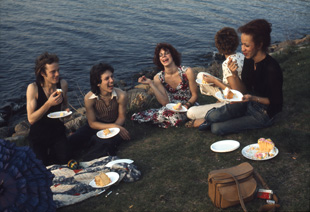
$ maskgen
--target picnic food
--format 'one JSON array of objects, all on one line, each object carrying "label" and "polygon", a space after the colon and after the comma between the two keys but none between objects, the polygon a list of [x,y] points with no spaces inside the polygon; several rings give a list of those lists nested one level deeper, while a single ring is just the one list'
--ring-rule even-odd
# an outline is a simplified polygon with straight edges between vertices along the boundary
[{"label": "picnic food", "polygon": [[259,147],[254,155],[255,157],[259,159],[263,159],[267,157],[275,155],[274,154],[274,148],[275,146],[271,139],[260,138],[259,140],[258,138],[258,143]]},{"label": "picnic food", "polygon": [[110,134],[111,132],[108,128],[104,130],[103,129],[103,134],[106,135]]},{"label": "picnic food", "polygon": [[182,104],[181,103],[177,103],[174,107],[173,105],[173,109],[176,110],[181,110],[182,108]]},{"label": "picnic food", "polygon": [[208,84],[208,82],[203,79],[202,82],[202,84]]},{"label": "picnic food", "polygon": [[97,186],[103,186],[108,185],[111,181],[111,179],[104,173],[102,171],[99,175],[95,176],[95,182]]},{"label": "picnic food", "polygon": [[58,95],[62,93],[63,92],[62,89],[56,89],[56,94]]},{"label": "picnic food", "polygon": [[226,87],[223,92],[224,94],[224,98],[228,99],[232,99],[234,97],[234,93],[227,87]]}]

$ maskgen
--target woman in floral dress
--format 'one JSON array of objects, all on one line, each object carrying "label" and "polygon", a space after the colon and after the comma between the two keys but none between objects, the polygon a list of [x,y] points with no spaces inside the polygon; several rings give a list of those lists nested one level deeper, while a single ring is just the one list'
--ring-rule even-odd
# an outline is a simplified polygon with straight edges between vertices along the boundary
[{"label": "woman in floral dress", "polygon": [[154,80],[152,80],[143,76],[138,79],[138,83],[146,84],[150,86],[154,93],[158,101],[163,107],[156,109],[151,109],[133,114],[131,119],[140,122],[151,122],[161,127],[166,128],[170,126],[177,126],[187,119],[186,113],[180,113],[169,110],[166,106],[169,103],[182,103],[183,107],[190,108],[197,101],[197,86],[194,74],[190,67],[180,67],[181,59],[181,55],[172,45],[165,43],[160,43],[156,45],[153,62],[157,66],[162,70],[157,74],[155,75]]}]

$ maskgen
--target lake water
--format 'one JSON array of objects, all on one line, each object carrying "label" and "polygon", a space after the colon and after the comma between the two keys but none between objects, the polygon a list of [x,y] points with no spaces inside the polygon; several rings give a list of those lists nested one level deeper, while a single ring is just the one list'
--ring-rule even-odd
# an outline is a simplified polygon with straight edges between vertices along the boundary
[{"label": "lake water", "polygon": [[[194,0],[90,0],[56,0],[52,1],[44,0],[35,1],[31,0],[1,0],[0,5],[0,106],[2,115],[6,119],[13,114],[25,116],[25,96],[27,85],[34,81],[34,62],[36,57],[45,51],[58,54],[60,61],[61,76],[69,82],[69,102],[76,107],[80,106],[78,99],[82,100],[80,90],[86,93],[89,89],[89,71],[92,65],[101,62],[110,63],[115,69],[115,76],[117,80],[124,80],[130,85],[134,84],[132,75],[154,67],[152,61],[154,48],[158,42],[167,42],[172,44],[176,49],[182,53],[182,65],[194,67],[199,66],[208,66],[213,59],[212,55],[216,50],[214,43],[214,34],[223,27],[228,26],[236,28],[253,19],[264,18],[273,24],[272,42],[300,38],[310,33],[309,21],[310,23],[310,4],[308,0],[253,0],[249,1],[233,0],[202,1]],[[13,123],[17,120],[11,118],[8,122]]]}]

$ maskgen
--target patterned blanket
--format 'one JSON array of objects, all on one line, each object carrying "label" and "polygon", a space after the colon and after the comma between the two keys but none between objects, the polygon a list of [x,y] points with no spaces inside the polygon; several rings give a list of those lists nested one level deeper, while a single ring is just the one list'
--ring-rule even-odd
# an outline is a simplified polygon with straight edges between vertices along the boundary
[{"label": "patterned blanket", "polygon": [[120,176],[118,181],[114,185],[119,183],[120,181],[129,182],[134,182],[140,179],[141,173],[133,163],[129,164],[125,163],[119,163],[115,164],[111,167],[107,167],[105,166],[108,162],[119,159],[117,156],[107,156],[87,162],[80,162],[80,166],[79,169],[73,170],[69,169],[66,165],[54,165],[46,167],[54,174],[53,184],[51,187],[53,194],[53,199],[55,202],[57,208],[70,205],[84,200],[96,195],[104,189],[102,188],[94,188],[91,186],[89,184],[99,172],[117,172]]}]

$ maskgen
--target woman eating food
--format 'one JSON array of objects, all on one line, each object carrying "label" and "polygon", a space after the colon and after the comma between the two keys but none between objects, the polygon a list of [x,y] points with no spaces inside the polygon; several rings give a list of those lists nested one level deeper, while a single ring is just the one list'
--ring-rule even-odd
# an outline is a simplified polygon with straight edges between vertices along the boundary
[{"label": "woman eating food", "polygon": [[263,128],[271,126],[274,122],[275,115],[282,110],[283,99],[282,88],[283,80],[282,71],[277,61],[267,53],[271,40],[271,24],[263,19],[256,19],[238,28],[238,30],[241,34],[241,49],[245,57],[242,72],[242,81],[246,89],[245,95],[243,97],[241,102],[231,104],[227,104],[221,107],[212,109],[206,114],[205,122],[199,126],[200,131],[211,128],[211,132],[218,135],[222,135],[240,132],[245,130]]},{"label": "woman eating food", "polygon": [[150,86],[154,93],[158,102],[163,106],[158,109],[149,109],[145,111],[136,113],[133,114],[131,119],[140,123],[152,121],[151,122],[161,127],[166,128],[170,126],[178,126],[187,119],[186,114],[172,111],[165,106],[169,103],[174,103],[176,104],[181,103],[185,108],[189,108],[194,105],[197,99],[197,87],[194,74],[190,67],[181,66],[181,55],[172,45],[165,43],[160,43],[156,45],[153,62],[161,71],[155,75],[154,80],[152,80],[143,76],[138,79],[139,83],[145,84]]}]

